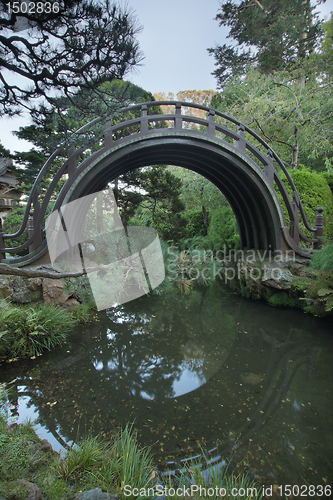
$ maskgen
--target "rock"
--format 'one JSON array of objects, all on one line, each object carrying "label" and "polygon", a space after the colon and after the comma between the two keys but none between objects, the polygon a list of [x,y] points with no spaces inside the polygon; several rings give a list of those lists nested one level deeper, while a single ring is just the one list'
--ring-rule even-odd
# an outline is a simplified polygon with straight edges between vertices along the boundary
[{"label": "rock", "polygon": [[278,289],[290,289],[292,284],[292,275],[290,271],[286,269],[283,269],[276,267],[272,268],[267,268],[261,280],[262,283],[267,286]]},{"label": "rock", "polygon": [[110,494],[104,492],[99,488],[96,488],[83,492],[80,493],[74,497],[74,500],[117,500],[119,496],[115,495],[108,495]]},{"label": "rock", "polygon": [[42,279],[40,278],[29,278],[28,281],[27,286],[29,290],[34,291],[41,290],[42,286]]},{"label": "rock", "polygon": [[34,483],[29,482],[23,479],[22,479],[15,481],[24,485],[29,490],[29,495],[26,500],[44,500],[44,498],[42,494],[41,489]]},{"label": "rock", "polygon": [[308,269],[306,265],[295,262],[291,264],[290,270],[292,273],[292,274],[297,276],[311,278],[311,274]]},{"label": "rock", "polygon": [[13,289],[10,284],[10,278],[6,277],[7,278],[2,277],[4,278],[0,278],[0,298],[7,298],[12,296],[13,290]]},{"label": "rock", "polygon": [[14,277],[10,279],[10,283],[13,290],[11,297],[12,302],[25,304],[28,303],[35,302],[41,299],[41,280],[34,278]]},{"label": "rock", "polygon": [[73,298],[68,298],[64,304],[63,303],[63,308],[65,308],[69,311],[72,311],[79,305],[81,304],[75,299]]},{"label": "rock", "polygon": [[64,304],[70,296],[70,294],[63,292],[64,284],[61,280],[46,278],[43,281],[42,286],[43,296],[44,302],[50,304],[55,305]]}]

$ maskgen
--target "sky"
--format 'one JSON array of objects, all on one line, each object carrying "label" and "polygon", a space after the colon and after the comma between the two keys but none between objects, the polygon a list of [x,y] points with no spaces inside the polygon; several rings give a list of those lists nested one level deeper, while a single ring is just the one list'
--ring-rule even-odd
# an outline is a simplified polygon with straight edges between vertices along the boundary
[{"label": "sky", "polygon": [[[211,74],[214,69],[214,58],[208,54],[207,48],[224,41],[223,30],[214,19],[219,7],[219,0],[167,0],[128,0],[121,4],[133,10],[138,20],[139,24],[143,26],[142,32],[137,36],[144,59],[140,66],[125,78],[130,81],[150,92],[171,92],[176,93],[182,90],[201,90],[216,89],[215,79]],[[27,141],[17,139],[11,132],[30,123],[28,116],[9,119],[0,119],[0,139],[3,146],[11,151],[18,150],[29,150],[31,146]]]},{"label": "sky", "polygon": [[[208,54],[207,48],[219,44],[228,43],[227,35],[229,31],[224,27],[219,27],[218,21],[214,19],[219,9],[220,1],[216,0],[149,0],[123,0],[121,4],[133,10],[138,20],[139,24],[143,26],[142,32],[137,36],[144,58],[140,66],[125,78],[152,93],[163,92],[171,92],[175,94],[182,90],[203,90],[216,89],[216,82],[211,73],[214,69],[214,58]],[[12,152],[30,149],[31,144],[12,135],[12,131],[30,123],[29,118],[23,116],[10,119],[0,119],[0,140],[3,146]],[[328,15],[332,8],[330,0],[320,8],[323,15]]]}]

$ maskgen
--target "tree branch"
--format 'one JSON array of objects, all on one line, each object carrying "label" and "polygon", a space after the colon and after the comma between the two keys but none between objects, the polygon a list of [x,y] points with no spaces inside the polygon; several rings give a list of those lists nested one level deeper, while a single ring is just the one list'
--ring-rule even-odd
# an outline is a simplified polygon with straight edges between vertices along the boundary
[{"label": "tree branch", "polygon": [[60,272],[53,268],[52,267],[42,266],[35,268],[18,268],[4,263],[0,263],[0,275],[9,275],[25,277],[32,278],[47,278],[58,279],[78,277],[82,276],[87,275],[88,272],[92,272],[108,268],[108,266],[100,265],[80,271],[74,272]]}]

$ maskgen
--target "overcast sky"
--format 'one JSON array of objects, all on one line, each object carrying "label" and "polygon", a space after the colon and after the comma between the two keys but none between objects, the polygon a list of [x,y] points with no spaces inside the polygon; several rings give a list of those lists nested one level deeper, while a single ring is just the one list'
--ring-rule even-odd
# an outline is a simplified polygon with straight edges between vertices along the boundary
[{"label": "overcast sky", "polygon": [[[129,0],[121,3],[134,10],[139,22],[143,27],[142,33],[138,37],[141,49],[145,57],[140,67],[126,78],[132,82],[153,93],[160,92],[171,92],[176,93],[182,90],[201,90],[216,89],[216,83],[214,78],[211,74],[214,69],[214,58],[208,54],[207,48],[226,42],[227,29],[218,27],[218,22],[214,20],[220,4],[219,0]],[[29,123],[29,118],[20,117],[13,119],[0,119],[0,139],[4,147],[12,150],[30,150],[30,144],[25,141],[19,140],[12,135],[11,131]],[[324,15],[330,13],[332,0],[328,0],[321,10]]]}]

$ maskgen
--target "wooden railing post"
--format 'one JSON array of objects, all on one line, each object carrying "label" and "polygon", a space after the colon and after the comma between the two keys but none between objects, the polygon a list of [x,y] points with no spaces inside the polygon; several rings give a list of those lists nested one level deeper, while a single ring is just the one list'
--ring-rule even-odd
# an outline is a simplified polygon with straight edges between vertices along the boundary
[{"label": "wooden railing post", "polygon": [[245,152],[246,148],[245,135],[245,126],[241,124],[238,127],[238,132],[239,138],[237,141],[237,147],[240,151]]},{"label": "wooden railing post", "polygon": [[[34,232],[34,211],[32,210],[29,211],[28,228],[28,238],[32,237],[32,236]],[[29,246],[29,253],[33,252],[35,249],[34,239],[31,244]]]},{"label": "wooden railing post", "polygon": [[4,258],[5,260],[5,253],[4,249],[5,247],[3,235],[2,223],[2,219],[0,217],[0,263]]},{"label": "wooden railing post", "polygon": [[175,121],[174,128],[177,129],[182,129],[182,124],[181,107],[181,103],[179,103],[177,102],[175,106]]},{"label": "wooden railing post", "polygon": [[140,133],[144,134],[148,132],[148,126],[147,109],[148,109],[147,105],[142,105],[141,108],[141,112],[140,129]]},{"label": "wooden railing post", "polygon": [[293,201],[292,205],[293,217],[290,222],[289,234],[296,244],[300,243],[299,242],[299,215],[297,201],[298,201],[296,195],[295,191],[293,191]]},{"label": "wooden railing post", "polygon": [[316,218],[315,231],[314,236],[316,240],[313,244],[313,249],[320,249],[322,245],[322,242],[320,238],[323,236],[324,218],[322,214],[323,210],[324,210],[322,206],[321,206],[317,208],[317,213],[318,211]]},{"label": "wooden railing post", "polygon": [[77,165],[76,158],[75,156],[71,156],[75,153],[75,146],[73,145],[71,145],[68,150],[68,159],[69,157],[68,164],[68,173],[69,179],[75,173]]},{"label": "wooden railing post", "polygon": [[215,136],[215,110],[211,109],[209,111],[208,120],[208,124],[206,128],[206,133],[210,135]]},{"label": "wooden railing post", "polygon": [[265,173],[268,179],[268,181],[271,187],[275,186],[274,185],[274,172],[273,157],[272,152],[269,148],[267,151],[267,163],[265,167]]},{"label": "wooden railing post", "polygon": [[110,148],[112,145],[113,140],[111,128],[112,124],[111,120],[110,120],[105,123],[104,137],[104,146]]}]

